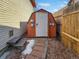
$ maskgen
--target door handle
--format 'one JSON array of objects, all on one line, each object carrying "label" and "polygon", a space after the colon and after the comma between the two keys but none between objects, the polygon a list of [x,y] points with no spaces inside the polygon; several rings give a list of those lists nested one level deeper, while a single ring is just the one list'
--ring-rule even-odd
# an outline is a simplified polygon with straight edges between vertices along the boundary
[{"label": "door handle", "polygon": [[37,23],[36,26],[38,25]]}]

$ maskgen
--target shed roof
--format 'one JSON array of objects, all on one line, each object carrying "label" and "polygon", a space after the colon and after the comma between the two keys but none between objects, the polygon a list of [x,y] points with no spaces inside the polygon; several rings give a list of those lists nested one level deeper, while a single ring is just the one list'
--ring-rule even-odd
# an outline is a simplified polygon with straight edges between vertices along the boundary
[{"label": "shed roof", "polygon": [[49,12],[48,11],[44,9],[40,9],[40,10],[34,12],[34,13],[39,12],[44,12],[51,13]]}]

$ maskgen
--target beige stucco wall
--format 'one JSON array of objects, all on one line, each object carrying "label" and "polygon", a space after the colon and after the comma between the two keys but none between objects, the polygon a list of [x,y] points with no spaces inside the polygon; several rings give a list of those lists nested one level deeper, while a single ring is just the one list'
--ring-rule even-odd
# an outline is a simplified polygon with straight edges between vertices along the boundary
[{"label": "beige stucco wall", "polygon": [[[21,35],[25,29],[24,30],[27,20],[28,22],[28,20],[30,16],[33,11],[33,8],[30,2],[30,0],[0,0],[0,49],[1,49],[6,46],[6,42],[12,38],[10,37],[9,36],[9,30],[13,30],[14,34],[12,37]],[[23,27],[21,27],[22,24]],[[8,35],[3,35],[6,34]],[[2,42],[4,43],[1,43]]]}]

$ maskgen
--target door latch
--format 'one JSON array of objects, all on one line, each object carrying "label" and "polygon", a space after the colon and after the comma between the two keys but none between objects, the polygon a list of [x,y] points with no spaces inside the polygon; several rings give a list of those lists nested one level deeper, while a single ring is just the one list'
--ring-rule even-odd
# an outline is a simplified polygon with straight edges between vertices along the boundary
[{"label": "door latch", "polygon": [[37,23],[36,26],[38,25]]}]

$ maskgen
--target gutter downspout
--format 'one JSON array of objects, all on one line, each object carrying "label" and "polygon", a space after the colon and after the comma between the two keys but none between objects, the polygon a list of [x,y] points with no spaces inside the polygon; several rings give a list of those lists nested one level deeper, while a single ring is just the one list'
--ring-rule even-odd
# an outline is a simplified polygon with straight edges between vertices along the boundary
[{"label": "gutter downspout", "polygon": [[36,4],[35,0],[30,0],[31,3],[33,7],[34,11],[36,11],[37,10],[36,5]]}]

